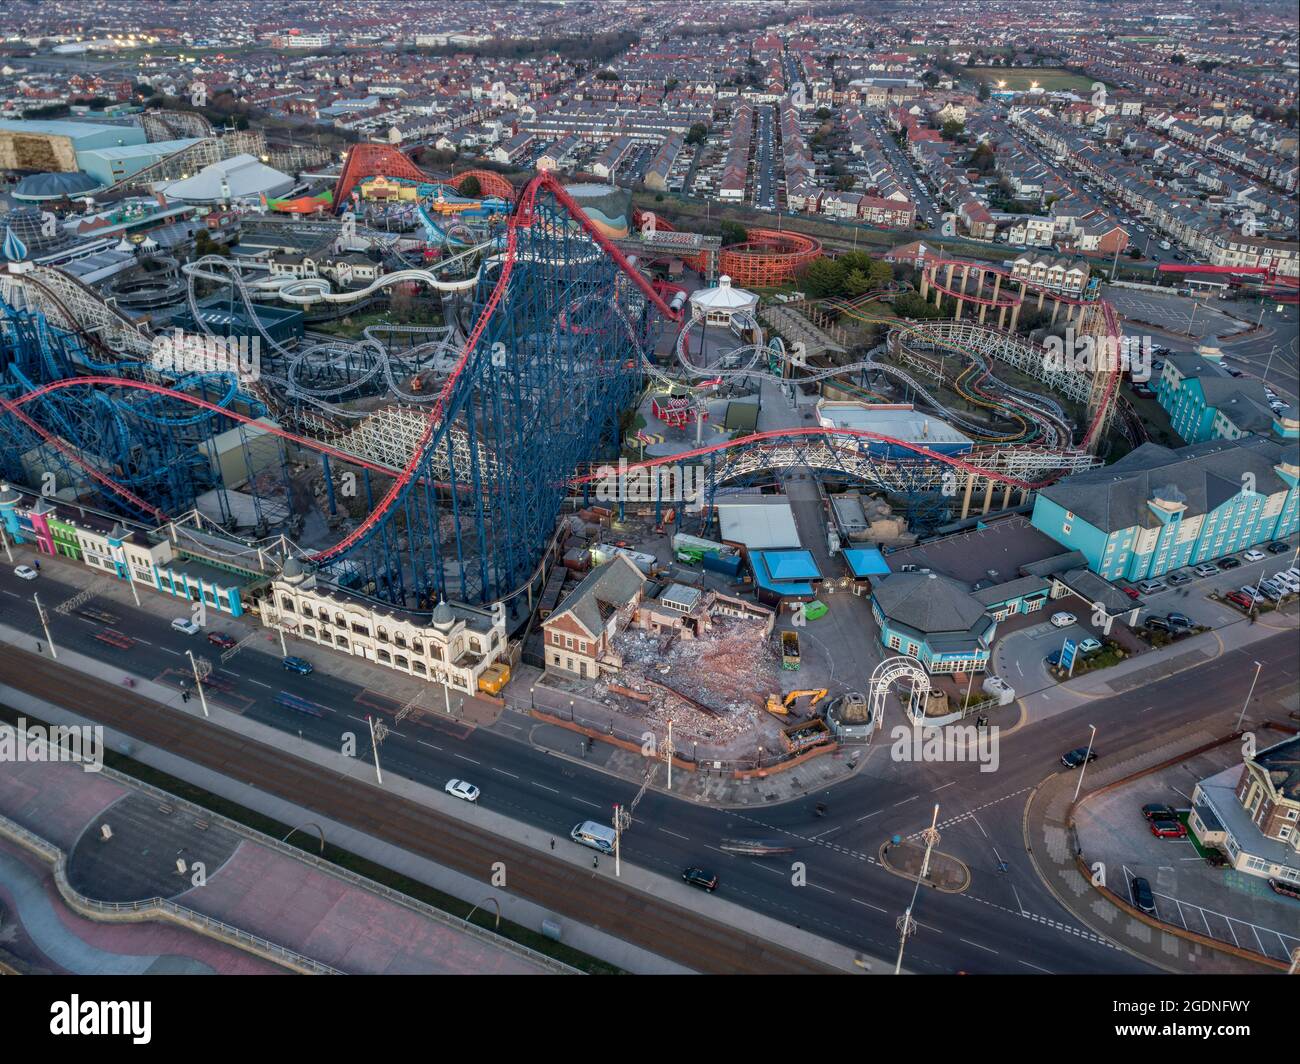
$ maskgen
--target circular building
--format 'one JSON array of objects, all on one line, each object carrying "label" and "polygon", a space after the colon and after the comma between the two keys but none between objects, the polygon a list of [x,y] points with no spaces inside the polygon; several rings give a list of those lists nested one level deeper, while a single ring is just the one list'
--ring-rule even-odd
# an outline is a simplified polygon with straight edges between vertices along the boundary
[{"label": "circular building", "polygon": [[56,221],[52,227],[48,226],[41,210],[33,207],[20,207],[0,215],[0,244],[3,248],[3,257],[10,261],[32,260],[59,250],[71,243],[71,239]]},{"label": "circular building", "polygon": [[735,314],[755,315],[759,300],[755,294],[733,286],[729,276],[720,276],[718,286],[699,289],[689,296],[693,321],[729,326]]},{"label": "circular building", "polygon": [[41,202],[84,197],[105,187],[100,181],[83,171],[32,174],[23,178],[13,192],[14,199],[25,202]]}]

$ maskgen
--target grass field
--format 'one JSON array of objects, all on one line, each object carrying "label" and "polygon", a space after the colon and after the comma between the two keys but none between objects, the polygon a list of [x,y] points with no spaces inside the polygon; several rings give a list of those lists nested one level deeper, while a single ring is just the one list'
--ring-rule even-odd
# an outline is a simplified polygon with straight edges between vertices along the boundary
[{"label": "grass field", "polygon": [[972,67],[963,69],[964,74],[995,89],[1000,81],[1005,82],[1005,88],[1012,90],[1028,90],[1036,85],[1047,91],[1070,91],[1086,95],[1091,91],[1094,79],[1059,68],[1027,68]]}]

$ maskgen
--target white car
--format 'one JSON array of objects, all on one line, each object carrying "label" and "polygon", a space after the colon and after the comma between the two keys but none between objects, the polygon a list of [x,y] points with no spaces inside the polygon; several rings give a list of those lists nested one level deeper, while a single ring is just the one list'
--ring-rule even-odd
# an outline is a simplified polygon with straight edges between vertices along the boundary
[{"label": "white car", "polygon": [[1102,649],[1102,643],[1098,640],[1094,638],[1086,638],[1079,643],[1078,650],[1080,654],[1092,654]]},{"label": "white car", "polygon": [[480,789],[464,780],[452,779],[445,786],[444,791],[453,796],[469,802],[476,802],[480,794]]},{"label": "white car", "polygon": [[1067,612],[1059,612],[1052,615],[1051,619],[1051,623],[1054,627],[1061,628],[1067,627],[1076,623],[1077,619],[1074,614]]},{"label": "white car", "polygon": [[1243,556],[1247,562],[1257,562],[1265,559],[1265,553],[1252,549],[1245,552]]},{"label": "white car", "polygon": [[37,579],[39,573],[31,567],[24,565],[19,565],[14,570],[14,575],[25,580],[32,580]]},{"label": "white car", "polygon": [[171,623],[171,628],[176,631],[189,635],[195,635],[200,631],[200,627],[190,618],[175,618]]}]

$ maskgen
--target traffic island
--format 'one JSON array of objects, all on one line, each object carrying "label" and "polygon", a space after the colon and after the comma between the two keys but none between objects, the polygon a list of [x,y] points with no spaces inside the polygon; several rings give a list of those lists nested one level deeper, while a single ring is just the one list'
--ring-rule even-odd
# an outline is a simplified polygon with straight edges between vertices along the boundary
[{"label": "traffic island", "polygon": [[[971,880],[970,869],[956,857],[936,850],[931,852],[927,874],[921,878],[921,882],[928,886],[946,893],[962,893],[969,887]],[[878,853],[879,862],[886,870],[907,880],[915,882],[923,866],[926,847],[910,840],[904,840],[898,843],[890,841],[883,844]]]}]

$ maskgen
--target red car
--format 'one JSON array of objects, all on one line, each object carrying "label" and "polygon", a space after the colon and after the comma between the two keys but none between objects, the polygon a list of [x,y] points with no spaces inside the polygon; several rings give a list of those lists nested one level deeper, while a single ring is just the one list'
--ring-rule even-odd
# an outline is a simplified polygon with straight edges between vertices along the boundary
[{"label": "red car", "polygon": [[1133,586],[1125,586],[1120,589],[1131,599],[1136,601],[1140,598],[1140,594],[1137,588]]},{"label": "red car", "polygon": [[1182,822],[1158,819],[1150,821],[1149,826],[1153,835],[1162,838],[1185,838],[1186,830]]},{"label": "red car", "polygon": [[208,641],[224,650],[234,647],[238,641],[225,633],[221,632],[210,632],[207,637]]},{"label": "red car", "polygon": [[1229,593],[1225,596],[1226,600],[1243,609],[1249,610],[1252,606],[1251,599],[1239,591],[1234,591]]}]

